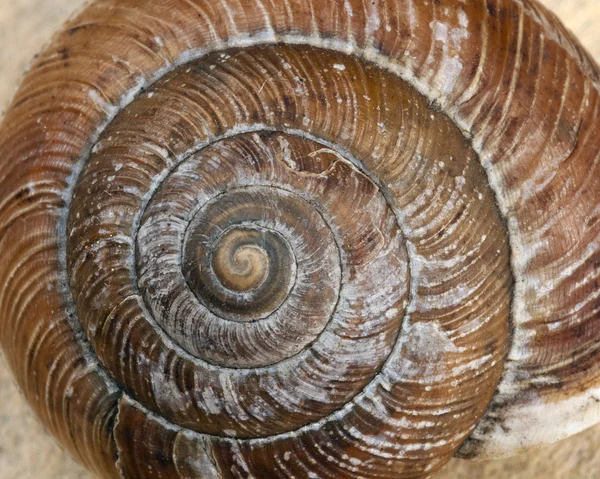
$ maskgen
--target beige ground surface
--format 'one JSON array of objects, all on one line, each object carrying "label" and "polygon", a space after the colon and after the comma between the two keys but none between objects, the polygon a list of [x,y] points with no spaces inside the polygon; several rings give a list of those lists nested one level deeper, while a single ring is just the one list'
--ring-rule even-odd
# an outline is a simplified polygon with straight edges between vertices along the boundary
[{"label": "beige ground surface", "polygon": [[[4,363],[0,361],[0,479],[89,479],[93,477],[71,460],[50,438],[32,415],[13,383]],[[476,463],[454,459],[438,477],[442,479],[587,479],[600,478],[600,426],[551,447],[522,456],[504,460]],[[32,57],[49,39],[52,33],[74,11],[84,4],[86,0],[0,0],[0,110],[3,111],[23,72]],[[544,0],[580,38],[595,57],[600,59],[600,0]]]}]

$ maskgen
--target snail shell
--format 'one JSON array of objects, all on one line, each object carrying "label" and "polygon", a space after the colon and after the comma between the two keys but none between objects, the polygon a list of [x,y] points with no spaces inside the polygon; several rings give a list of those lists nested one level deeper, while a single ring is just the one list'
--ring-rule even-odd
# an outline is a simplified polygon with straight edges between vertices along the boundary
[{"label": "snail shell", "polygon": [[160,2],[96,0],[64,28],[28,72],[0,129],[0,340],[6,358],[30,404],[51,433],[87,467],[104,477],[239,477],[388,478],[432,476],[457,451],[464,456],[497,456],[558,439],[599,422],[598,390],[600,210],[598,67],[559,22],[534,1],[499,0],[478,3],[399,0],[338,0],[324,7],[313,0],[172,0]]}]

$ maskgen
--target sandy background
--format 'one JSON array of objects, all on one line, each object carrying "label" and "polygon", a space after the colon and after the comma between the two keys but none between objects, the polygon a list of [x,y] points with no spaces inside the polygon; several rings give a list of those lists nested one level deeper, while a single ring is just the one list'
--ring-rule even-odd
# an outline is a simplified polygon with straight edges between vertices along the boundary
[{"label": "sandy background", "polygon": [[[91,475],[64,453],[36,420],[17,390],[4,363],[0,359],[0,479],[93,479]],[[454,460],[436,477],[442,479],[542,479],[585,479],[600,478],[600,427],[596,427],[553,446],[521,456],[500,461],[478,462]],[[63,21],[84,4],[87,0],[0,0],[0,112],[4,110],[24,70],[34,54],[40,50]],[[542,0],[544,4],[556,12],[571,30],[575,31],[583,43],[596,59],[600,61],[600,0]]]}]

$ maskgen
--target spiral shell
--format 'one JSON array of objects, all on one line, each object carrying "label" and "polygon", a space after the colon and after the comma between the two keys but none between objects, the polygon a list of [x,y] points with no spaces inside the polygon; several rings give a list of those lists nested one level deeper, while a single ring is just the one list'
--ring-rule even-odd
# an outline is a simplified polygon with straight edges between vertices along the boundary
[{"label": "spiral shell", "polygon": [[159,2],[96,0],[64,28],[31,67],[0,128],[0,258],[0,344],[21,388],[46,427],[86,466],[104,477],[244,477],[374,478],[429,477],[458,451],[465,456],[500,455],[558,439],[600,421],[598,364],[600,289],[600,200],[598,68],[566,30],[534,1],[418,2],[411,0],[336,0],[325,7],[314,0],[167,0]]}]

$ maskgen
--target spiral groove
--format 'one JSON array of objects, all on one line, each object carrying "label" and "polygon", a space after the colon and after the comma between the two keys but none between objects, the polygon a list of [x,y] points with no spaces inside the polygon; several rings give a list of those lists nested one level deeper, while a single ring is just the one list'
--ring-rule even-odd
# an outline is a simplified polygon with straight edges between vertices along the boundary
[{"label": "spiral groove", "polygon": [[[344,55],[300,47],[277,46],[218,53],[172,72],[119,114],[99,140],[75,188],[68,225],[67,264],[78,315],[100,360],[139,404],[182,428],[215,438],[239,437],[251,458],[254,439],[282,445],[326,432],[337,441],[355,429],[359,416],[370,415],[366,423],[399,435],[398,423],[415,399],[396,389],[400,371],[411,376],[426,366],[432,373],[419,380],[420,396],[436,393],[436,381],[446,382],[444,362],[463,351],[445,333],[422,322],[430,314],[447,316],[450,325],[461,317],[467,296],[498,298],[471,304],[499,319],[507,313],[507,297],[496,293],[510,284],[506,266],[506,246],[492,237],[494,210],[486,206],[485,193],[474,186],[483,173],[463,140],[443,116],[427,108],[421,98],[389,74]],[[484,381],[496,381],[497,359],[477,353],[455,360],[455,388],[460,391],[463,375],[489,368]],[[446,130],[449,142],[440,149],[435,143],[420,145],[414,126]],[[488,250],[498,276],[496,289],[483,285],[490,271],[480,270],[474,253]],[[428,169],[443,182],[418,192],[412,187],[413,175],[428,177]],[[473,234],[465,238],[456,228],[469,208],[481,211],[469,216]],[[468,281],[459,291],[439,280],[441,271]],[[388,106],[393,102],[415,103],[404,121]],[[441,258],[423,263],[423,251],[440,249],[439,241],[447,243]],[[449,430],[472,415],[472,411],[434,425]],[[429,211],[427,203],[441,194],[447,198],[442,211]],[[449,246],[453,233],[462,235],[465,249],[457,253]],[[392,444],[375,442],[365,454],[377,457]],[[444,449],[449,440],[459,445],[467,430],[439,443]],[[385,419],[374,405],[379,404],[399,419]],[[478,334],[480,327],[464,326],[461,335]],[[381,472],[388,469],[392,454],[386,453]],[[489,340],[502,341],[502,327]],[[173,129],[155,134],[155,124]],[[373,147],[371,131],[378,131],[378,144]],[[156,111],[154,102],[172,107]],[[479,322],[474,309],[467,316]],[[415,238],[430,228],[424,239]],[[358,75],[364,82],[349,81]]]}]

